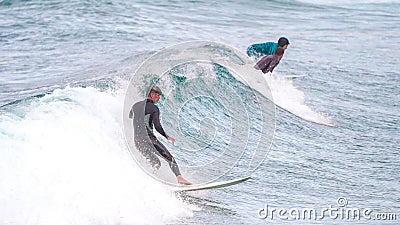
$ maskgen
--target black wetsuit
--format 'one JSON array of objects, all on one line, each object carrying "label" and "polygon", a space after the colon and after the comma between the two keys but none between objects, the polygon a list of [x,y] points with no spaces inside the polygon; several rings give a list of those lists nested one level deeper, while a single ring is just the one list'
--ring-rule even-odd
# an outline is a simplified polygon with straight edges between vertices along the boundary
[{"label": "black wetsuit", "polygon": [[[174,158],[167,149],[156,137],[153,132],[153,126],[160,134],[166,138],[168,138],[160,122],[159,116],[160,114],[159,109],[151,100],[148,99],[135,103],[132,107],[129,114],[129,118],[133,118],[134,132],[134,136],[135,144],[139,151],[149,160],[153,167],[159,168],[162,165],[156,154],[160,155],[168,162],[171,169],[176,176],[181,174],[179,170],[178,166]],[[156,152],[153,152],[155,148]]]}]

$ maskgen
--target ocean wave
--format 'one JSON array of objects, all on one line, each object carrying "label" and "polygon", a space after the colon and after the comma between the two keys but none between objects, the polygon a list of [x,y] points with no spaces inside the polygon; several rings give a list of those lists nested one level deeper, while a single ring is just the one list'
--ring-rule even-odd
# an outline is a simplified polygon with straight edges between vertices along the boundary
[{"label": "ocean wave", "polygon": [[68,87],[56,89],[50,93],[7,106],[8,110],[0,114],[0,134],[1,150],[0,175],[2,179],[0,186],[1,209],[0,224],[102,224],[105,220],[109,224],[140,224],[149,223],[156,224],[169,223],[178,218],[191,216],[191,208],[173,195],[161,184],[147,176],[133,161],[126,146],[122,132],[121,117],[123,91],[107,91],[92,87]]}]

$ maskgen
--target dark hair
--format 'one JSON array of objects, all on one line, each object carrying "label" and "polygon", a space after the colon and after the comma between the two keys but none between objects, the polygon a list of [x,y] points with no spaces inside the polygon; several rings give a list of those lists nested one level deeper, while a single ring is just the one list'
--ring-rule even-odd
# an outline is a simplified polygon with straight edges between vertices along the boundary
[{"label": "dark hair", "polygon": [[284,37],[280,37],[278,41],[278,45],[281,47],[286,46],[284,45],[289,45],[289,40],[288,39]]},{"label": "dark hair", "polygon": [[279,46],[280,47],[277,47],[274,53],[274,55],[280,56],[284,54],[284,49],[283,48]]}]

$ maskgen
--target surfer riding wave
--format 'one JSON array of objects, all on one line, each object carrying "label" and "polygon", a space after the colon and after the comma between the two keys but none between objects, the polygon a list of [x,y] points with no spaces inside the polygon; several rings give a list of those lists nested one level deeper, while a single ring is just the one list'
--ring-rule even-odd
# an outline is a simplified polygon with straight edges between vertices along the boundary
[{"label": "surfer riding wave", "polygon": [[159,120],[160,113],[159,108],[155,105],[159,100],[162,93],[161,89],[157,86],[150,86],[147,90],[147,99],[136,103],[132,107],[129,114],[129,118],[133,118],[134,134],[134,140],[136,146],[142,154],[156,169],[160,168],[161,163],[158,157],[159,156],[163,157],[169,164],[172,171],[175,175],[179,184],[184,184],[189,185],[193,184],[182,177],[177,162],[168,150],[156,137],[153,132],[153,125],[156,130],[159,133],[174,144],[175,140],[174,138],[166,134]]}]

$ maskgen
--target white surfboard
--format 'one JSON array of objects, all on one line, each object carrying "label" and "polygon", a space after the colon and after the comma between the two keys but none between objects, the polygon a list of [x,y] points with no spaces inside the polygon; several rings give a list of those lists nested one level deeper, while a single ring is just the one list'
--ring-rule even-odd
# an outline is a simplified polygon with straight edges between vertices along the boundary
[{"label": "white surfboard", "polygon": [[251,178],[250,176],[249,176],[241,178],[225,181],[208,183],[206,184],[198,184],[188,185],[174,186],[170,189],[176,192],[194,191],[210,189],[219,188],[225,187],[241,183]]},{"label": "white surfboard", "polygon": [[305,77],[308,75],[278,75],[285,78],[296,78]]}]

